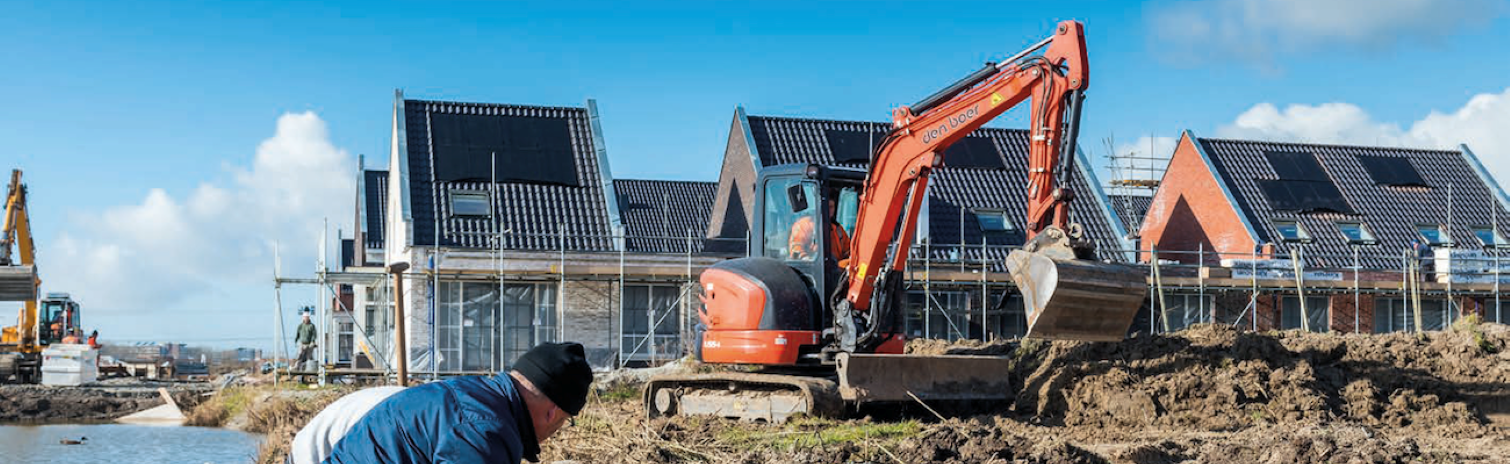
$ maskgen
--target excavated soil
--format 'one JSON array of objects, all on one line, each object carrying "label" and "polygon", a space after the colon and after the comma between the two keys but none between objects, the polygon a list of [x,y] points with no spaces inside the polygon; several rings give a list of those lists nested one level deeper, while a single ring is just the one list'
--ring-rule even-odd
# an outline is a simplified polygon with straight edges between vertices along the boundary
[{"label": "excavated soil", "polygon": [[1118,430],[1153,427],[1227,431],[1268,424],[1325,424],[1339,421],[1392,429],[1420,429],[1455,438],[1479,437],[1504,427],[1510,417],[1510,333],[1503,325],[1489,324],[1427,334],[1333,335],[1286,332],[1267,334],[1244,332],[1221,326],[1202,326],[1168,336],[1138,337],[1119,343],[1055,342],[1025,355],[1015,374],[1020,376],[1014,412],[1037,423]]},{"label": "excavated soil", "polygon": [[[36,385],[0,385],[0,423],[78,423],[110,421],[129,414],[164,404],[155,384],[142,383],[127,385],[100,385],[76,387],[55,387]],[[188,407],[198,403],[203,393],[209,391],[208,385],[188,384],[163,384],[181,407]]]},{"label": "excavated soil", "polygon": [[637,397],[619,401],[593,399],[576,427],[565,429],[545,447],[544,461],[637,462],[840,463],[844,462],[1019,463],[1495,463],[1510,462],[1510,328],[1495,324],[1462,324],[1448,331],[1423,334],[1342,335],[1289,332],[1251,333],[1220,326],[1199,326],[1175,334],[1137,337],[1116,343],[1064,342],[971,342],[911,341],[907,351],[920,354],[993,354],[1013,357],[1011,405],[941,422],[929,416],[904,421],[863,419],[835,420],[809,419],[778,425],[700,418],[645,419]]}]

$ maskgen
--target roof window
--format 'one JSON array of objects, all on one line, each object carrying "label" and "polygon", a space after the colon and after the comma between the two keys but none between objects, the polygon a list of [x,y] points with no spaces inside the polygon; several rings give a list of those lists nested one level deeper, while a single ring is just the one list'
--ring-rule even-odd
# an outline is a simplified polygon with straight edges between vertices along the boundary
[{"label": "roof window", "polygon": [[451,190],[450,200],[451,212],[453,216],[488,216],[490,208],[489,196],[483,192]]},{"label": "roof window", "polygon": [[1452,246],[1453,244],[1450,236],[1440,224],[1417,224],[1416,228],[1421,238],[1424,238],[1426,244],[1430,246]]},{"label": "roof window", "polygon": [[1479,240],[1481,244],[1484,248],[1503,248],[1510,244],[1507,244],[1505,238],[1496,230],[1490,226],[1474,226],[1470,228],[1474,234]]},{"label": "roof window", "polygon": [[1308,243],[1312,242],[1312,238],[1304,228],[1298,221],[1290,220],[1274,220],[1273,224],[1283,241],[1289,243]]},{"label": "roof window", "polygon": [[976,218],[982,231],[987,232],[999,232],[1016,230],[1014,226],[1007,218],[1004,210],[996,209],[974,209],[972,211]]},{"label": "roof window", "polygon": [[1349,244],[1358,245],[1373,245],[1379,243],[1371,233],[1362,223],[1356,222],[1337,222],[1336,225],[1346,238]]}]

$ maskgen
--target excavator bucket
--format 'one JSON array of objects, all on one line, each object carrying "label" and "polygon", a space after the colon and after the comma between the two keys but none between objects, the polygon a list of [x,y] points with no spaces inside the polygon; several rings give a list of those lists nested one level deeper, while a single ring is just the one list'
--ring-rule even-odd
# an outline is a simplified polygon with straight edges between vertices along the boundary
[{"label": "excavator bucket", "polygon": [[900,355],[840,353],[837,358],[840,395],[848,402],[856,404],[875,402],[887,402],[906,403],[914,401],[1003,401],[1010,398],[1009,377],[1013,359],[1002,356],[939,355]]},{"label": "excavator bucket", "polygon": [[1142,271],[1131,266],[1076,259],[1055,259],[1040,253],[1015,250],[1007,257],[1007,267],[1023,297],[1028,323],[1027,337],[1049,339],[1093,341],[1115,341],[1124,339],[1146,295],[1147,285]]},{"label": "excavator bucket", "polygon": [[0,301],[31,301],[37,299],[36,267],[27,265],[18,265],[16,266],[0,266]]}]

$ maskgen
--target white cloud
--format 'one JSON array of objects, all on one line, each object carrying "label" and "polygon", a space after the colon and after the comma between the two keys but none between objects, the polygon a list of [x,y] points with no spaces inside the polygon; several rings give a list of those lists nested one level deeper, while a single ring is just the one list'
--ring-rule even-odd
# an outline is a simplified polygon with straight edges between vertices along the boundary
[{"label": "white cloud", "polygon": [[1380,50],[1405,42],[1433,42],[1466,26],[1482,25],[1505,10],[1500,2],[1492,0],[1216,0],[1203,2],[1162,2],[1149,4],[1146,16],[1155,45],[1171,53],[1176,60],[1236,58],[1271,67],[1275,55],[1343,46]]},{"label": "white cloud", "polygon": [[[280,242],[285,263],[295,263],[303,270],[313,262],[323,217],[337,223],[351,216],[355,169],[353,157],[330,142],[325,122],[312,112],[285,114],[278,118],[273,136],[259,144],[249,167],[229,166],[227,179],[203,183],[180,199],[161,189],[151,189],[140,202],[74,216],[69,228],[47,244],[43,284],[51,291],[70,291],[94,312],[128,312],[158,319],[164,310],[189,314],[211,310],[264,310],[270,306],[272,245]],[[268,300],[251,301],[222,297],[216,308],[178,308],[190,301],[216,301],[211,296],[269,294]],[[169,339],[184,333],[160,333],[152,335]]]},{"label": "white cloud", "polygon": [[1174,149],[1178,139],[1174,137],[1162,136],[1142,136],[1132,143],[1117,144],[1114,154],[1120,158],[1108,162],[1108,167],[1114,179],[1137,180],[1158,180],[1167,161]]},{"label": "white cloud", "polygon": [[1405,129],[1399,124],[1377,121],[1362,108],[1348,103],[1328,103],[1317,105],[1289,105],[1282,111],[1271,103],[1261,103],[1240,114],[1232,124],[1220,127],[1217,132],[1218,137],[1302,142],[1380,145],[1428,148],[1453,148],[1465,143],[1500,181],[1510,180],[1510,119],[1510,87],[1501,93],[1475,95],[1464,106],[1447,113],[1434,110]]}]

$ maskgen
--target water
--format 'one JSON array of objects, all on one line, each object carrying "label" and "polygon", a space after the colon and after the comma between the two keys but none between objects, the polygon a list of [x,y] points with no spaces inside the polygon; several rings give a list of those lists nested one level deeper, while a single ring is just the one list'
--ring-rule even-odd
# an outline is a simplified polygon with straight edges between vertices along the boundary
[{"label": "water", "polygon": [[[253,461],[262,438],[257,435],[217,428],[159,426],[115,424],[69,425],[0,425],[0,463],[42,463],[75,464],[98,463],[180,463],[191,464],[214,463],[247,463]],[[88,438],[83,445],[62,445],[59,440]]]}]

